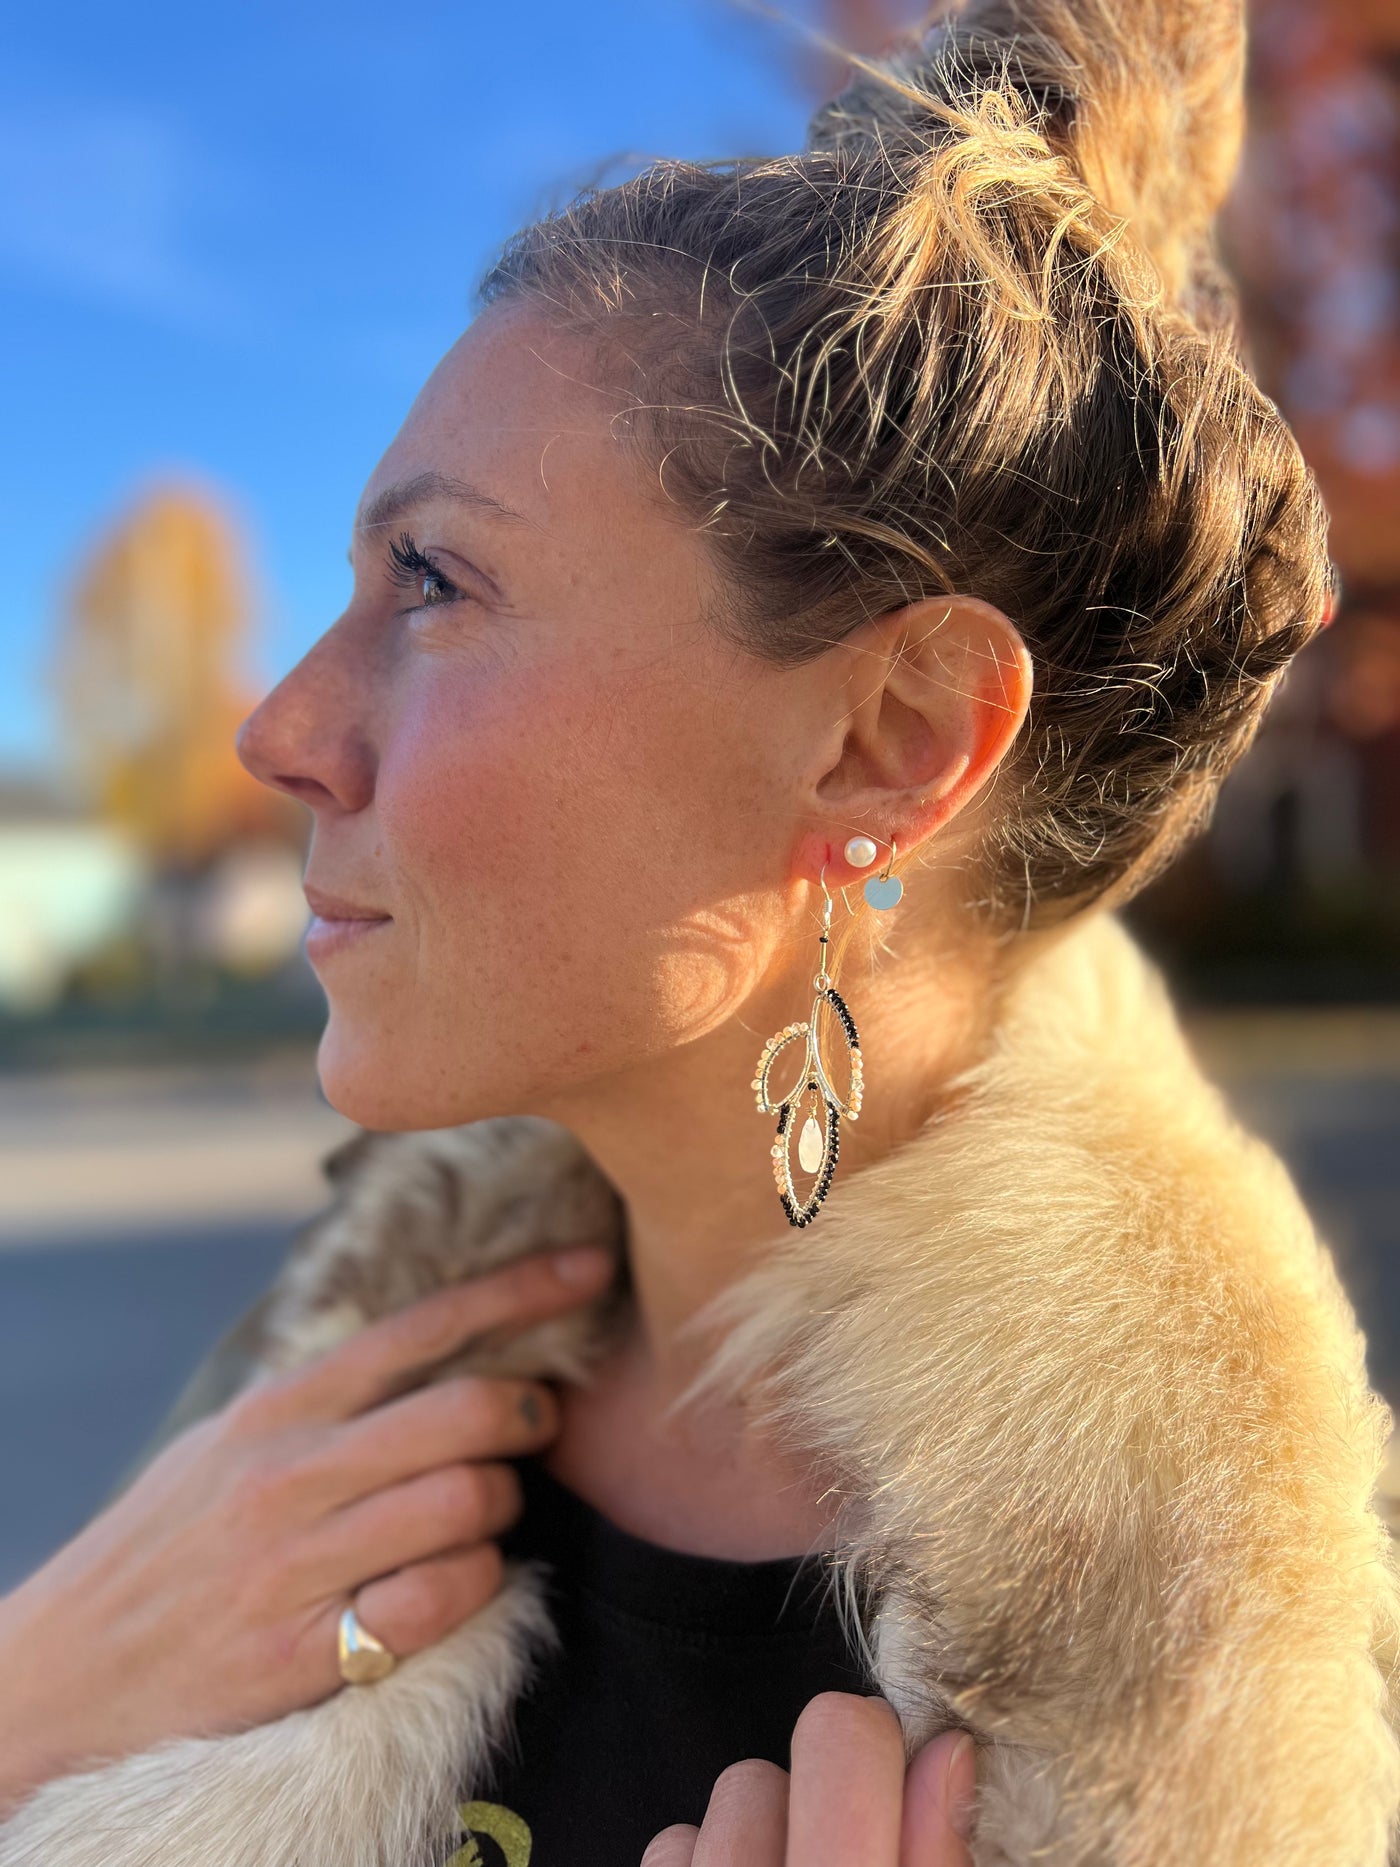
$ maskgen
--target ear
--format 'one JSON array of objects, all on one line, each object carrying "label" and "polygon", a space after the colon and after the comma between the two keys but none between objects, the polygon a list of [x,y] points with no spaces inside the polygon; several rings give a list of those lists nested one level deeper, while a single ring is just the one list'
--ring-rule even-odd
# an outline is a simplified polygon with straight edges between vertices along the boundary
[{"label": "ear", "polygon": [[849,701],[839,758],[817,779],[813,798],[822,822],[804,840],[798,872],[815,880],[826,860],[828,885],[848,883],[875,871],[854,869],[844,858],[844,844],[853,834],[868,833],[881,845],[881,867],[894,841],[902,857],[961,811],[992,775],[1019,732],[1029,707],[1033,678],[1032,661],[1021,634],[1003,612],[983,599],[955,595],[922,600],[865,623],[837,646],[850,659],[844,682]]}]

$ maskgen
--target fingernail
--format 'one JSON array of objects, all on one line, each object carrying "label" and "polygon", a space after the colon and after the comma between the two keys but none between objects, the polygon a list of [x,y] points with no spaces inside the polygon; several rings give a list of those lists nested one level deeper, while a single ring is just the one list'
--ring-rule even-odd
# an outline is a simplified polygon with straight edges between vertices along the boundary
[{"label": "fingernail", "polygon": [[599,1282],[604,1271],[611,1268],[614,1256],[607,1247],[591,1244],[555,1252],[553,1256],[553,1265],[556,1273],[564,1282],[581,1286]]},{"label": "fingernail", "polygon": [[944,1783],[944,1800],[951,1825],[959,1838],[966,1840],[970,1831],[976,1783],[975,1766],[975,1740],[965,1733],[952,1748]]}]

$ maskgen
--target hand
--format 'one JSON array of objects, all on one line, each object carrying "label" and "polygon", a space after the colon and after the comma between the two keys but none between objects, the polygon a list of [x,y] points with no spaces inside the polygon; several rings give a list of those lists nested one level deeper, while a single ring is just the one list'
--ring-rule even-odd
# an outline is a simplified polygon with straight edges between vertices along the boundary
[{"label": "hand", "polygon": [[494,1538],[518,1517],[522,1504],[518,1476],[503,1460],[542,1449],[559,1431],[559,1399],[543,1382],[472,1375],[423,1381],[424,1372],[479,1334],[499,1338],[601,1294],[612,1271],[611,1253],[588,1247],[586,1281],[566,1281],[554,1267],[568,1253],[541,1252],[442,1290],[365,1328],[313,1363],[254,1385],[171,1441],[118,1498],[0,1605],[0,1817],[38,1784],[93,1759],[134,1754],[169,1736],[227,1732],[274,1719],[343,1689],[336,1658],[338,1616],[352,1601],[365,1626],[401,1658],[435,1642],[483,1606],[500,1587],[504,1562]]},{"label": "hand", "polygon": [[852,1867],[971,1867],[972,1855],[954,1824],[961,1804],[970,1801],[975,1783],[975,1750],[969,1746],[950,1771],[949,1762],[965,1733],[949,1730],[925,1745],[905,1769],[903,1738],[897,1714],[884,1698],[827,1691],[810,1700],[799,1717],[791,1741],[791,1774],[766,1761],[753,1758],[730,1766],[716,1780],[701,1828],[683,1824],[663,1829],[647,1847],[640,1867],[809,1867],[820,1861],[843,1862]]}]

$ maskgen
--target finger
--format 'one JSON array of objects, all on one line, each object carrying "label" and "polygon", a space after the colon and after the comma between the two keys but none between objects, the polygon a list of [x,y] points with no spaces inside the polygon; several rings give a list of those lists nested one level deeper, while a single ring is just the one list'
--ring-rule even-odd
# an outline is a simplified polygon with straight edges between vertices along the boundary
[{"label": "finger", "polygon": [[905,1770],[902,1729],[892,1706],[884,1698],[825,1691],[808,1702],[793,1729],[786,1867],[806,1867],[820,1859],[860,1861],[862,1867],[898,1867]]},{"label": "finger", "polygon": [[468,1375],[437,1381],[330,1428],[298,1466],[302,1495],[317,1507],[336,1508],[432,1469],[466,1460],[505,1459],[538,1450],[555,1438],[559,1425],[559,1401],[545,1382],[494,1376]]},{"label": "finger", "polygon": [[258,1383],[231,1402],[232,1423],[258,1432],[293,1422],[347,1419],[401,1391],[414,1376],[475,1338],[508,1325],[513,1331],[597,1296],[605,1288],[615,1264],[614,1255],[604,1247],[586,1246],[564,1251],[535,1252],[504,1267],[456,1282],[366,1327],[304,1368]]},{"label": "finger", "polygon": [[[438,1642],[487,1604],[498,1592],[504,1576],[504,1560],[497,1545],[488,1541],[465,1549],[445,1551],[425,1561],[373,1580],[353,1593],[353,1604],[360,1624],[400,1660]],[[311,1621],[303,1642],[314,1654],[317,1673],[327,1694],[342,1685],[338,1662],[338,1626],[342,1611],[351,1600],[348,1592],[320,1611]]]},{"label": "finger", "polygon": [[789,1774],[768,1760],[748,1759],[724,1769],[714,1784],[694,1852],[693,1867],[784,1867],[789,1806]]},{"label": "finger", "polygon": [[648,1845],[639,1867],[692,1867],[696,1842],[700,1831],[692,1825],[676,1824],[658,1833]]},{"label": "finger", "polygon": [[452,1548],[470,1546],[500,1535],[522,1513],[523,1497],[519,1477],[510,1465],[497,1462],[468,1462],[444,1466],[383,1490],[327,1515],[300,1539],[287,1562],[294,1590],[306,1598],[317,1598],[362,1586],[372,1578],[427,1559]]},{"label": "finger", "polygon": [[356,1611],[395,1655],[406,1656],[438,1641],[479,1610],[500,1590],[504,1576],[504,1559],[497,1544],[483,1541],[468,1548],[448,1551],[367,1583],[355,1593]]},{"label": "finger", "polygon": [[[955,1824],[960,1805],[971,1802],[976,1782],[976,1747],[966,1733],[952,1729],[923,1746],[909,1765],[905,1780],[903,1826],[898,1867],[971,1867],[971,1851]],[[967,1738],[967,1749],[960,1749]]]}]

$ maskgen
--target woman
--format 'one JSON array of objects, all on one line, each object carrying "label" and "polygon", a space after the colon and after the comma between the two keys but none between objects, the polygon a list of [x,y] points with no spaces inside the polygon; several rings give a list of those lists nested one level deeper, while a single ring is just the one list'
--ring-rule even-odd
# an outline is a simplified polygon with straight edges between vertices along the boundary
[{"label": "woman", "polygon": [[[11,1705],[0,1862],[342,1866],[437,1861],[667,1867],[1047,1862],[1382,1867],[1398,1832],[1400,1583],[1373,1493],[1390,1420],[1330,1259],[1276,1156],[1240,1129],[1189,1053],[1158,974],[1113,913],[1199,829],[1288,664],[1330,612],[1324,512],[1291,435],[1237,361],[1209,230],[1238,148],[1240,19],[1228,0],[986,0],[857,80],[818,116],[802,156],[707,166],[667,162],[515,236],[486,280],[481,314],[434,372],[366,487],[353,532],[353,601],[241,729],[248,768],[311,809],[309,950],[329,999],[318,1069],[329,1100],[370,1132],[327,1163],[335,1196],[264,1299],[210,1358],[131,1486],[0,1613]],[[564,1285],[544,1248],[602,1242],[592,1284]]]}]

